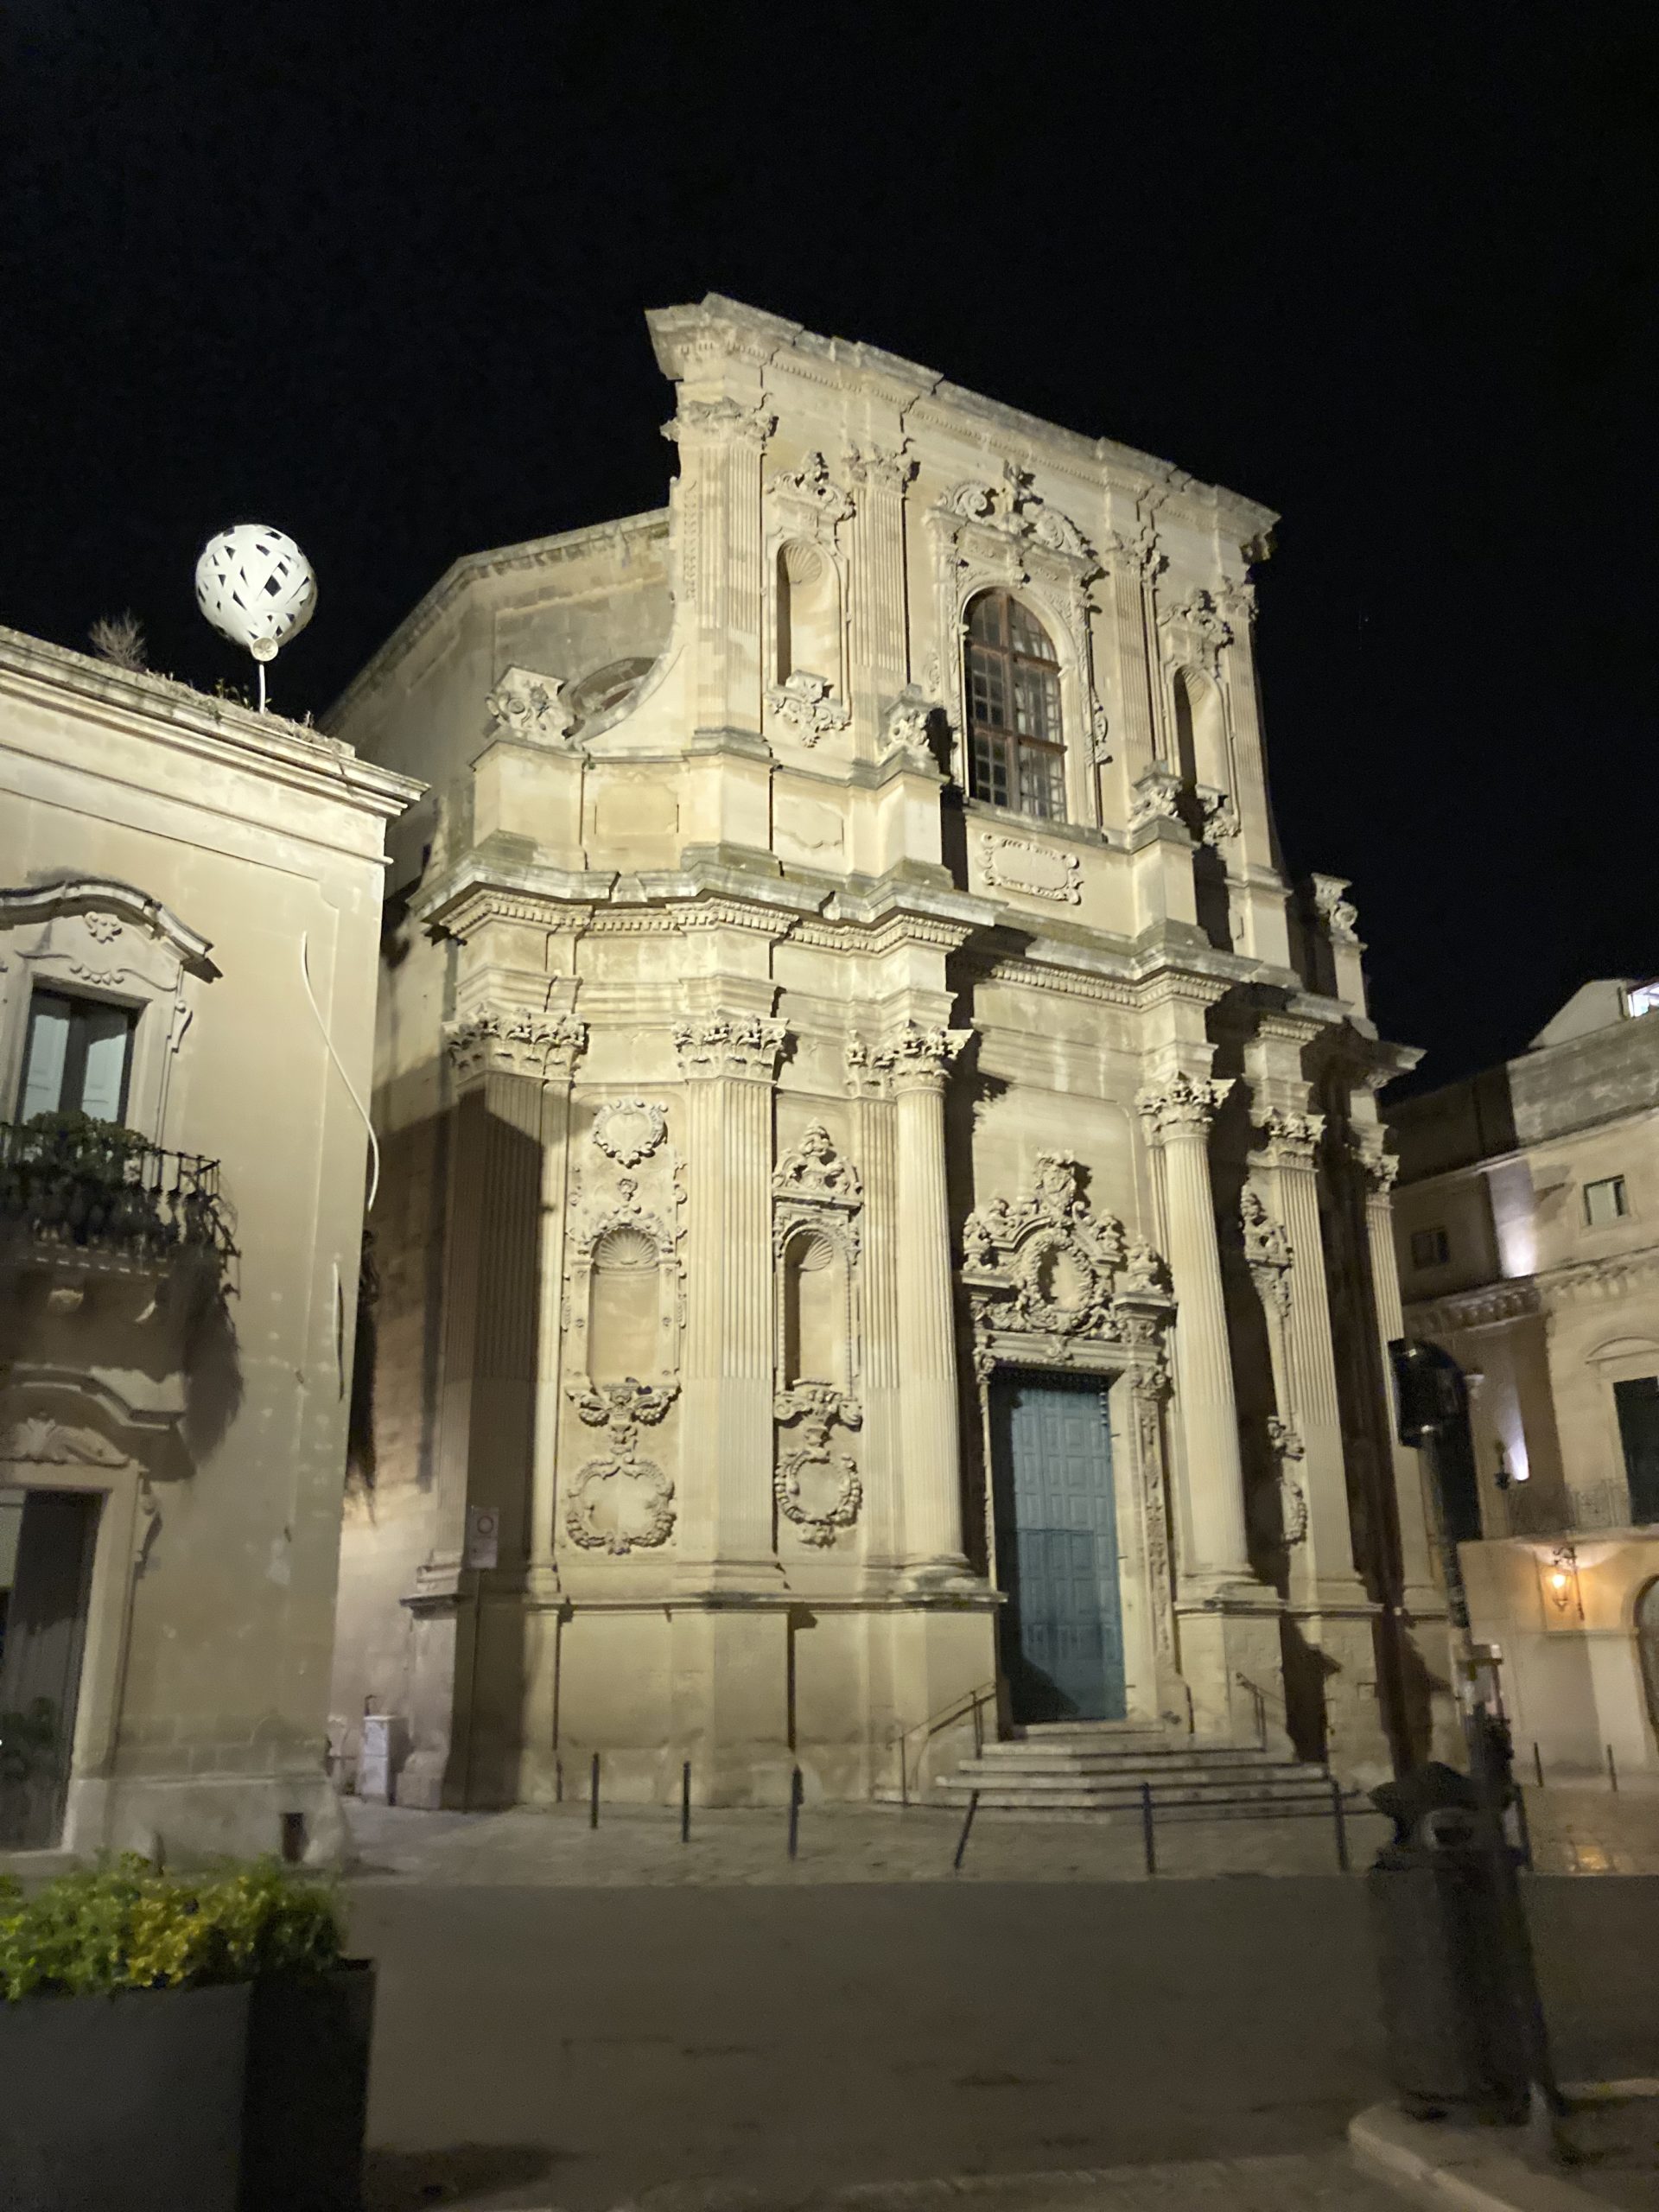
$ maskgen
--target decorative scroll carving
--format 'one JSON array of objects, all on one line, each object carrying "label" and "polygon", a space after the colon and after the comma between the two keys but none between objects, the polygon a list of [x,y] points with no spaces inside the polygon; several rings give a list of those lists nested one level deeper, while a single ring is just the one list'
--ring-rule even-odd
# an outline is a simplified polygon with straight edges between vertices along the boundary
[{"label": "decorative scroll carving", "polygon": [[1160,765],[1153,765],[1136,779],[1132,791],[1130,817],[1132,827],[1154,819],[1179,820],[1182,783],[1179,775]]},{"label": "decorative scroll carving", "polygon": [[609,1452],[585,1461],[574,1476],[566,1501],[565,1526],[571,1541],[582,1548],[604,1550],[617,1557],[637,1548],[656,1548],[666,1542],[675,1526],[675,1484],[654,1461]]},{"label": "decorative scroll carving", "polygon": [[772,687],[766,693],[766,702],[773,716],[791,728],[803,744],[812,748],[826,735],[848,727],[851,712],[845,704],[833,696],[829,679],[806,671],[795,671],[781,685]]},{"label": "decorative scroll carving", "polygon": [[1200,662],[1211,676],[1219,677],[1222,652],[1232,642],[1233,632],[1211,591],[1198,588],[1184,601],[1160,607],[1157,622],[1165,634],[1165,657],[1179,661]]},{"label": "decorative scroll carving", "polygon": [[587,1042],[587,1025],[572,1015],[543,1016],[508,1008],[484,1007],[451,1026],[444,1040],[459,1080],[466,1082],[485,1073],[505,1073],[541,1080],[558,1074],[569,1077]]},{"label": "decorative scroll carving", "polygon": [[1228,792],[1199,787],[1197,795],[1201,817],[1200,836],[1204,844],[1213,847],[1240,835],[1241,821],[1236,805]]},{"label": "decorative scroll carving", "polygon": [[804,1133],[799,1146],[784,1155],[773,1177],[773,1195],[785,1201],[856,1209],[861,1202],[861,1187],[857,1171],[837,1154],[827,1127],[815,1122]]},{"label": "decorative scroll carving", "polygon": [[1351,887],[1347,880],[1315,873],[1311,878],[1313,906],[1334,944],[1356,947],[1359,942],[1357,933],[1357,911],[1354,904],[1344,895]]},{"label": "decorative scroll carving", "polygon": [[130,1457],[99,1432],[88,1427],[67,1426],[44,1416],[26,1416],[0,1433],[0,1466],[8,1464],[66,1465],[113,1469],[124,1468],[130,1464]]},{"label": "decorative scroll carving", "polygon": [[1169,1389],[1167,1365],[1161,1360],[1136,1372],[1132,1387],[1135,1412],[1147,1564],[1156,1649],[1161,1661],[1173,1662],[1174,1655],[1173,1616],[1173,1574],[1164,1478],[1164,1408]]},{"label": "decorative scroll carving", "polygon": [[677,416],[663,428],[663,435],[672,442],[681,442],[689,434],[695,438],[727,439],[763,448],[776,428],[777,417],[764,406],[747,409],[729,396],[706,402],[681,397]]},{"label": "decorative scroll carving", "polygon": [[831,526],[854,514],[854,502],[843,488],[834,481],[822,451],[808,453],[799,468],[777,473],[769,480],[767,490],[807,507]]},{"label": "decorative scroll carving", "polygon": [[663,1142],[666,1134],[666,1110],[660,1103],[635,1098],[607,1101],[596,1110],[592,1136],[599,1149],[624,1168],[640,1163]]},{"label": "decorative scroll carving", "polygon": [[1175,1137],[1204,1137],[1217,1108],[1232,1090],[1236,1078],[1197,1078],[1179,1070],[1161,1085],[1148,1086],[1137,1094],[1135,1103],[1147,1127],[1148,1135],[1154,1143],[1164,1143]]},{"label": "decorative scroll carving", "polygon": [[941,717],[943,710],[918,693],[907,691],[896,701],[887,715],[885,726],[884,760],[901,751],[913,765],[920,768],[938,770],[939,764],[932,737],[936,717]]},{"label": "decorative scroll carving", "polygon": [[1274,1109],[1266,1116],[1262,1125],[1266,1157],[1274,1165],[1308,1167],[1312,1166],[1325,1125],[1323,1114],[1300,1115]]},{"label": "decorative scroll carving", "polygon": [[982,861],[988,887],[1010,889],[1031,896],[1075,905],[1082,903],[1082,861],[1077,854],[998,832],[986,831],[981,836]]},{"label": "decorative scroll carving", "polygon": [[774,1476],[772,1490],[781,1514],[799,1529],[804,1541],[819,1549],[833,1548],[839,1530],[855,1526],[862,1503],[862,1489],[852,1453],[831,1450],[832,1424],[855,1429],[861,1424],[861,1413],[855,1401],[827,1386],[800,1384],[776,1395],[773,1414],[781,1426],[796,1427],[793,1448],[781,1453]]},{"label": "decorative scroll carving", "polygon": [[728,1077],[772,1081],[788,1033],[786,1024],[767,1017],[718,1015],[676,1026],[673,1037],[683,1076],[706,1078]]},{"label": "decorative scroll carving", "polygon": [[1093,551],[1075,523],[1060,510],[1049,507],[1032,487],[1031,472],[1011,461],[1005,463],[1001,483],[965,482],[955,487],[944,503],[950,512],[1011,538],[1030,542],[1047,550],[1075,559],[1091,559]]},{"label": "decorative scroll carving", "polygon": [[577,716],[562,697],[566,687],[564,679],[518,666],[510,666],[486,700],[488,710],[499,727],[512,737],[532,743],[563,745],[575,728]]},{"label": "decorative scroll carving", "polygon": [[1382,1133],[1378,1131],[1372,1137],[1357,1137],[1354,1142],[1354,1154],[1357,1165],[1371,1194],[1386,1198],[1394,1186],[1400,1170],[1400,1161],[1396,1155],[1384,1150]]}]

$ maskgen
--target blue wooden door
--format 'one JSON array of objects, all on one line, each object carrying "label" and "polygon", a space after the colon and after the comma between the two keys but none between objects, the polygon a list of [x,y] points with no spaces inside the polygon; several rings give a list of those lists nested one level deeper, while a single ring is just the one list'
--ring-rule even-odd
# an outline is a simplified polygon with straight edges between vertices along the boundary
[{"label": "blue wooden door", "polygon": [[1122,1634],[1110,1442],[1103,1392],[1098,1382],[1042,1380],[1009,1377],[996,1393],[995,1485],[999,1580],[1007,1596],[1002,1625],[1004,1662],[1016,1720],[1122,1718],[1126,1710]]}]

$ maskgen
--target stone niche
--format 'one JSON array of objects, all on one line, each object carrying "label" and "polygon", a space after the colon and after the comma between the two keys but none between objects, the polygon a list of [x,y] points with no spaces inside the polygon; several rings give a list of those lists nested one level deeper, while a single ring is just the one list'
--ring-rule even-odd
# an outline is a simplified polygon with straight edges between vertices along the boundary
[{"label": "stone niche", "polygon": [[781,1538],[790,1530],[804,1546],[827,1553],[857,1529],[863,1489],[853,1442],[863,1420],[858,1379],[861,1326],[859,1275],[861,1183],[856,1169],[842,1156],[826,1124],[814,1121],[780,1160],[773,1181],[773,1236],[776,1291],[774,1409],[779,1437],[773,1486]]},{"label": "stone niche", "polygon": [[670,1416],[678,1398],[684,1313],[683,1233],[685,1194],[683,1162],[668,1141],[668,1109],[650,1098],[627,1096],[598,1103],[585,1135],[577,1144],[570,1185],[563,1325],[566,1354],[564,1389],[579,1427],[567,1432],[562,1464],[573,1471],[563,1484],[562,1539],[578,1549],[618,1558],[667,1545],[676,1528],[674,1463],[678,1441]]}]

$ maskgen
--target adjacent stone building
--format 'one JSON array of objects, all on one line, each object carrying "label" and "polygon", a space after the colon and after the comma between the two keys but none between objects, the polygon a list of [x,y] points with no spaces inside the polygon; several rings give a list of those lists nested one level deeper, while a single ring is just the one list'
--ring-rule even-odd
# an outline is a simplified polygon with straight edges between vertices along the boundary
[{"label": "adjacent stone building", "polygon": [[187,1859],[220,1851],[329,1856],[340,1827],[326,1763],[327,1690],[368,1135],[353,1091],[366,1098],[384,882],[383,829],[416,787],[314,730],[0,629],[0,1850],[137,1848]]},{"label": "adjacent stone building", "polygon": [[406,1740],[397,1796],[416,1805],[548,1801],[601,1752],[609,1791],[706,1800],[778,1800],[798,1764],[810,1791],[847,1799],[927,1787],[975,1733],[1070,1717],[1215,1742],[1282,1741],[1370,1777],[1446,1717],[1446,1650],[1415,1458],[1390,1443],[1382,1346],[1400,1328],[1378,1089],[1408,1062],[1368,1020],[1353,910],[1330,876],[1294,895],[1282,876],[1265,782],[1250,582],[1274,517],[1160,461],[995,405],[912,363],[714,297],[650,316],[679,467],[666,509],[461,560],[375,657],[329,718],[358,753],[431,786],[397,831],[375,1072],[386,1173],[378,1211],[374,1452],[346,1527],[334,1714],[348,1768],[367,1711]]},{"label": "adjacent stone building", "polygon": [[1469,1376],[1473,1452],[1467,1513],[1481,1536],[1462,1550],[1475,1635],[1500,1647],[1502,1687],[1524,1765],[1535,1745],[1548,1770],[1605,1770],[1610,1745],[1616,1773],[1659,1775],[1659,985],[1605,979],[1585,985],[1517,1059],[1389,1109],[1402,1161],[1396,1229],[1410,1331],[1448,1349]]}]

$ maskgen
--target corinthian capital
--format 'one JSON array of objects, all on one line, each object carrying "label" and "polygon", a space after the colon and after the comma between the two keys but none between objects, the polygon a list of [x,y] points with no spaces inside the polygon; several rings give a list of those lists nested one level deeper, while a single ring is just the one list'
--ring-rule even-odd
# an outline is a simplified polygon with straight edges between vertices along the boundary
[{"label": "corinthian capital", "polygon": [[1325,1128],[1325,1116],[1318,1114],[1300,1115],[1274,1109],[1267,1115],[1262,1125],[1266,1154],[1274,1165],[1309,1166],[1313,1162]]},{"label": "corinthian capital", "polygon": [[776,427],[777,418],[766,407],[747,408],[730,396],[707,401],[682,398],[677,416],[663,428],[663,435],[671,442],[741,442],[758,448],[764,447]]},{"label": "corinthian capital", "polygon": [[875,1054],[876,1065],[887,1073],[896,1090],[926,1087],[942,1090],[950,1065],[970,1040],[973,1031],[925,1027],[912,1021]]},{"label": "corinthian capital", "polygon": [[505,1073],[540,1080],[560,1075],[568,1080],[588,1040],[587,1025],[572,1015],[539,1016],[513,1009],[486,1006],[453,1025],[446,1035],[446,1046],[459,1080],[465,1082],[489,1073]]},{"label": "corinthian capital", "polygon": [[1135,1103],[1147,1125],[1149,1137],[1156,1144],[1180,1137],[1204,1137],[1215,1112],[1231,1090],[1236,1078],[1196,1078],[1179,1071],[1163,1084],[1146,1087],[1137,1094]]},{"label": "corinthian capital", "polygon": [[873,443],[861,448],[849,444],[846,450],[847,472],[855,483],[893,493],[901,493],[916,472],[918,463],[906,449],[907,440],[897,449]]},{"label": "corinthian capital", "polygon": [[785,1023],[770,1018],[721,1014],[677,1026],[673,1033],[683,1074],[688,1077],[732,1077],[772,1082],[788,1033]]},{"label": "corinthian capital", "polygon": [[1370,1194],[1387,1198],[1393,1187],[1401,1165],[1397,1156],[1383,1149],[1383,1139],[1381,1130],[1356,1137],[1354,1147],[1357,1163],[1366,1181]]}]

